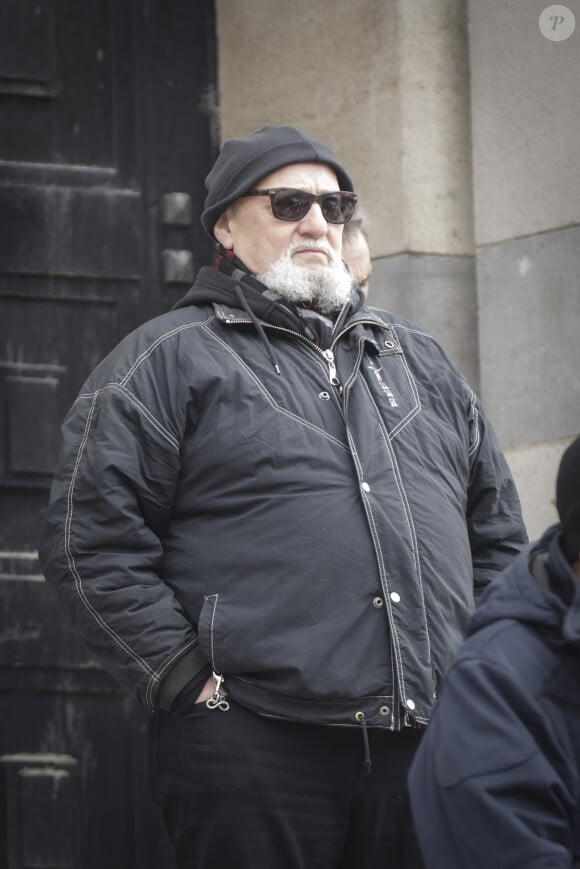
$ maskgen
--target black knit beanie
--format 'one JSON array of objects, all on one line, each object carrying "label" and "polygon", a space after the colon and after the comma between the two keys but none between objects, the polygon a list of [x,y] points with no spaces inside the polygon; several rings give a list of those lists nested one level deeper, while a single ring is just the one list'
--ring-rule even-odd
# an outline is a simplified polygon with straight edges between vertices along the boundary
[{"label": "black knit beanie", "polygon": [[580,435],[568,447],[563,454],[559,467],[556,484],[556,503],[561,525],[562,534],[561,538],[562,548],[567,559],[571,564],[580,559]]},{"label": "black knit beanie", "polygon": [[208,235],[213,238],[213,229],[216,222],[229,205],[253,188],[261,179],[278,169],[292,163],[321,163],[330,166],[336,173],[341,190],[354,191],[353,182],[330,149],[305,135],[295,128],[287,126],[266,126],[245,138],[237,138],[226,141],[213,167],[206,178],[205,185],[208,191],[201,220],[203,226]]}]

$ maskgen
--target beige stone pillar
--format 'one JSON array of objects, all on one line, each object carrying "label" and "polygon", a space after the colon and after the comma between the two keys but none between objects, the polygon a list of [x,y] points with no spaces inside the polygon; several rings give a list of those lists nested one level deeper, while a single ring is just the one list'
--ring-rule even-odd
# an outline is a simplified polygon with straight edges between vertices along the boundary
[{"label": "beige stone pillar", "polygon": [[540,29],[540,15],[550,4],[545,0],[469,0],[474,186],[482,395],[510,460],[519,489],[530,534],[535,537],[557,516],[553,506],[555,472],[564,446],[580,429],[580,150],[580,2],[567,0],[565,8],[576,17],[576,29],[566,39],[552,39]]}]

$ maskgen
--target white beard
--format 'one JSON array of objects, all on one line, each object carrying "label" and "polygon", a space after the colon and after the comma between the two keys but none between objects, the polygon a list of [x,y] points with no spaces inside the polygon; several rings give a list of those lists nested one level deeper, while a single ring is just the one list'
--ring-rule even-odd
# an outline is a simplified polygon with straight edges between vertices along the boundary
[{"label": "white beard", "polygon": [[295,248],[314,247],[320,250],[321,244],[313,242],[292,243],[283,256],[273,262],[266,271],[256,276],[260,281],[282,298],[294,303],[314,303],[322,314],[330,315],[338,312],[351,298],[352,278],[345,265],[329,247],[323,245],[330,258],[329,265],[314,269],[298,265],[293,260],[291,254]]}]

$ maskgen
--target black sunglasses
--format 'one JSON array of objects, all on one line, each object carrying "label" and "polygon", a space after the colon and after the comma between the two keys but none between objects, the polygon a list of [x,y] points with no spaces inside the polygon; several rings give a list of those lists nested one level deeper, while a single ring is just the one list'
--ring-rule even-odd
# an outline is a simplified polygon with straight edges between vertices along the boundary
[{"label": "black sunglasses", "polygon": [[355,193],[342,191],[314,194],[299,189],[287,188],[273,188],[269,189],[251,191],[244,196],[269,196],[273,213],[276,218],[287,221],[297,221],[302,219],[307,213],[314,202],[319,204],[323,215],[326,221],[333,224],[344,224],[350,220],[354,212],[358,198]]}]

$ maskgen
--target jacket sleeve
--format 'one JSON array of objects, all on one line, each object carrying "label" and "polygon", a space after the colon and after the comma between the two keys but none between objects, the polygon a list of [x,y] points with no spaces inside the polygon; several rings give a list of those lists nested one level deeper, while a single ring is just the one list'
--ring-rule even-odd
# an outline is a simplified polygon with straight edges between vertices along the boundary
[{"label": "jacket sleeve", "polygon": [[472,392],[469,416],[470,442],[470,472],[467,502],[467,525],[471,548],[474,577],[474,594],[477,601],[486,587],[494,578],[521,550],[528,540],[527,534],[521,511],[521,507],[515,484],[492,427],[482,410],[478,400]]},{"label": "jacket sleeve", "polygon": [[56,593],[70,623],[109,672],[151,709],[160,704],[167,709],[180,689],[207,664],[197,647],[197,636],[168,584],[162,580],[162,542],[167,527],[180,469],[180,448],[176,437],[121,383],[109,383],[103,388],[79,396],[64,422],[62,461],[52,486],[48,511],[39,546],[39,556],[46,580]]},{"label": "jacket sleeve", "polygon": [[409,788],[414,821],[427,869],[515,869],[569,869],[571,862],[570,846],[577,809],[575,791],[564,778],[568,771],[574,777],[569,758],[562,756],[560,744],[542,717],[542,709],[528,696],[516,674],[506,672],[497,665],[462,659],[450,672],[432,721],[424,735],[409,774]]}]

